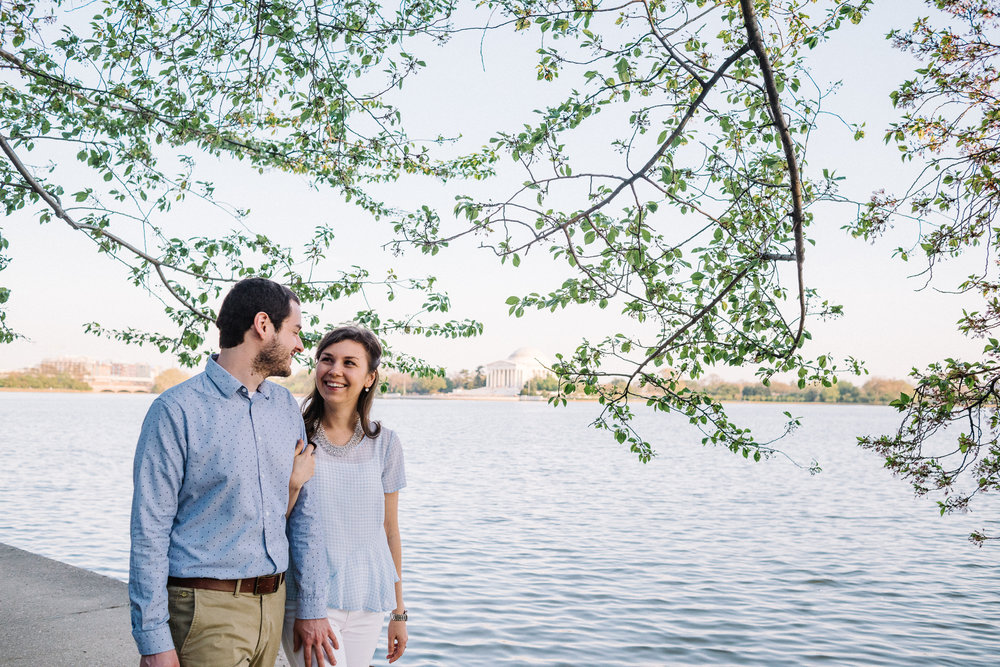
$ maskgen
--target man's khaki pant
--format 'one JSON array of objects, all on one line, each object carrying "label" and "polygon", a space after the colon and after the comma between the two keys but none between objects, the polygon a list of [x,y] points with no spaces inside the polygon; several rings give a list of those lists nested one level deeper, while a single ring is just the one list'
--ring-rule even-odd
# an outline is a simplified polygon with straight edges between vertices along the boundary
[{"label": "man's khaki pant", "polygon": [[286,587],[282,584],[276,593],[260,595],[168,586],[168,606],[170,630],[182,667],[273,667],[280,647]]}]

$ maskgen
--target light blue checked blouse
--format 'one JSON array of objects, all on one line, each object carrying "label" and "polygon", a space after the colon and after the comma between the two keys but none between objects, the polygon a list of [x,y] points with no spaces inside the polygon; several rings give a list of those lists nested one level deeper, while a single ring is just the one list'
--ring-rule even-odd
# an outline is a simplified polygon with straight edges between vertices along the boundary
[{"label": "light blue checked blouse", "polygon": [[[322,429],[317,429],[314,439],[317,443],[315,472],[310,484],[311,499],[319,506],[319,519],[324,532],[330,574],[327,605],[332,609],[379,612],[393,610],[396,605],[394,585],[399,579],[393,563],[384,528],[385,501],[384,494],[398,491],[406,486],[402,448],[397,435],[391,430],[384,427],[376,438],[364,437],[356,447],[337,456],[329,454],[322,445],[330,445]],[[289,581],[288,592],[289,599],[297,599],[295,581]]]}]

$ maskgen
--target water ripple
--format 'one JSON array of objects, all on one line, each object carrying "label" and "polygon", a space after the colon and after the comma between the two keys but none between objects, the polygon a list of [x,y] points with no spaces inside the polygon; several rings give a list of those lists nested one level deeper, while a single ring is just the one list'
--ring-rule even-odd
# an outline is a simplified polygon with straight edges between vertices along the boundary
[{"label": "water ripple", "polygon": [[[375,409],[405,442],[409,486],[401,495],[406,597],[411,616],[407,666],[584,665],[993,665],[1000,650],[1000,600],[991,550],[972,548],[964,538],[973,527],[1000,527],[993,499],[985,498],[977,515],[940,518],[931,502],[913,498],[909,489],[853,444],[856,433],[893,430],[896,416],[892,410],[867,407],[794,406],[806,425],[781,446],[798,460],[819,459],[825,471],[815,477],[777,458],[754,465],[723,451],[703,447],[682,421],[640,412],[640,429],[657,436],[658,456],[646,466],[587,426],[596,406],[578,403],[559,410],[532,403],[380,401]],[[141,421],[152,397],[2,393],[1,398],[0,541],[123,579],[127,576],[131,457]],[[782,406],[736,405],[732,413],[764,434],[780,429]]]}]

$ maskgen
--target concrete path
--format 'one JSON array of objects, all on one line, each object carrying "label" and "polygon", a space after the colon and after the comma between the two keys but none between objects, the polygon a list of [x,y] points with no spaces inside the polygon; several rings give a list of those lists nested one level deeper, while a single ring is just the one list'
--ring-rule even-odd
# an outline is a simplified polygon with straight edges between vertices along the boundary
[{"label": "concrete path", "polygon": [[0,665],[60,665],[110,667],[138,666],[139,655],[131,637],[127,586],[123,582],[5,545],[0,543]]}]

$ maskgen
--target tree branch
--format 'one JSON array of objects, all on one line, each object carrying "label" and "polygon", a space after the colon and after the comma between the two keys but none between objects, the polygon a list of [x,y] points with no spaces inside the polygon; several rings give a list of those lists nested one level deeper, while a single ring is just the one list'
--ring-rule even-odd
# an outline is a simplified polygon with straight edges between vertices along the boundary
[{"label": "tree branch", "polygon": [[803,271],[805,249],[803,231],[803,211],[801,178],[793,141],[781,107],[780,99],[775,82],[773,70],[765,49],[762,36],[758,26],[752,0],[739,0],[749,44],[758,60],[758,65],[764,81],[768,101],[773,122],[778,131],[784,151],[792,199],[792,214],[800,310],[799,327],[788,353],[789,357],[802,342],[806,315],[806,302]]},{"label": "tree branch", "polygon": [[58,218],[64,221],[75,230],[89,232],[110,241],[115,245],[127,250],[137,257],[154,266],[162,283],[177,301],[197,316],[212,323],[213,319],[185,299],[171,284],[163,272],[164,262],[152,256],[105,229],[96,226],[77,223],[63,208],[57,198],[37,181],[16,154],[4,136],[0,134],[0,148],[33,191],[50,207]]}]

